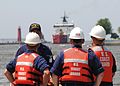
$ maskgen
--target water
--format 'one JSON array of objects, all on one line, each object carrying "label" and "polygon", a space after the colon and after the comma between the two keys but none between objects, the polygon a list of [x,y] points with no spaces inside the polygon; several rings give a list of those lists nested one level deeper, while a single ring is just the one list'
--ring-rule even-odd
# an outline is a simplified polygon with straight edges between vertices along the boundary
[{"label": "water", "polygon": [[[3,73],[6,65],[10,60],[14,58],[15,53],[19,47],[19,45],[15,44],[17,45],[0,45],[0,86],[9,86],[9,82],[5,77]],[[115,76],[113,80],[114,80],[113,83],[114,81],[114,86],[120,86],[120,46],[105,46],[114,53],[112,54],[114,55],[117,62],[117,71]],[[60,44],[46,44],[44,45],[48,45],[51,49],[54,55],[55,55],[62,50],[67,48],[71,46],[70,44],[65,44],[67,45],[62,44],[64,45]],[[86,49],[88,47],[85,45],[82,47]]]},{"label": "water", "polygon": [[10,86],[8,84],[9,82],[8,81],[3,74],[6,64],[12,59],[14,58],[14,55],[19,46],[17,45],[0,45],[0,86]]}]

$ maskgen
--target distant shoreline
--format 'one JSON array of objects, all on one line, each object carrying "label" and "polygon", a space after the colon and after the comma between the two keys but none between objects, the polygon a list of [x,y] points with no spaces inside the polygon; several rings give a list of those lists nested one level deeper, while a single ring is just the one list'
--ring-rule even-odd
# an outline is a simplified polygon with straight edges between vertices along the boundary
[{"label": "distant shoreline", "polygon": [[[14,45],[23,44],[25,43],[21,43],[13,42],[11,43],[9,42],[5,43],[0,43],[0,45]],[[105,42],[105,45],[120,45],[120,42]],[[45,43],[47,43],[46,41]],[[49,41],[48,43],[50,43]]]},{"label": "distant shoreline", "polygon": [[10,45],[21,44],[25,44],[23,43],[0,43],[0,45]]},{"label": "distant shoreline", "polygon": [[105,40],[105,45],[120,45],[120,40]]},{"label": "distant shoreline", "polygon": [[120,43],[105,43],[105,45],[120,45]]},{"label": "distant shoreline", "polygon": [[[24,41],[23,39],[22,42],[20,43],[15,40],[17,39],[0,39],[0,45],[9,45],[20,44],[24,44],[23,40]],[[105,45],[120,45],[120,40],[105,40]],[[91,43],[90,39],[89,41],[85,41],[86,45],[87,44]],[[45,43],[51,43],[53,42],[47,41],[42,42]],[[66,42],[65,44],[67,44]],[[63,42],[63,44],[64,44],[64,43]],[[68,42],[68,44],[69,44],[69,43]]]}]

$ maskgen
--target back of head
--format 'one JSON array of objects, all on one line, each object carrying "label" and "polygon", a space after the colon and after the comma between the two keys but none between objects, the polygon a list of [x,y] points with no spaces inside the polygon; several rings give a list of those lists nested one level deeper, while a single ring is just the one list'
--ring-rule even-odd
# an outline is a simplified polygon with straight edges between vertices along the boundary
[{"label": "back of head", "polygon": [[34,46],[40,43],[41,43],[41,42],[40,38],[38,34],[33,32],[29,32],[26,36],[26,38],[24,42],[30,46]]},{"label": "back of head", "polygon": [[40,25],[36,23],[32,23],[29,28],[29,32],[31,32],[36,29],[40,31],[41,33],[41,26]]},{"label": "back of head", "polygon": [[80,27],[76,27],[71,30],[69,38],[72,39],[84,39],[84,35],[82,29],[78,28]]},{"label": "back of head", "polygon": [[101,40],[105,39],[106,35],[106,31],[105,30],[102,26],[98,25],[96,26],[94,26],[89,34],[90,34],[90,36],[94,37]]}]

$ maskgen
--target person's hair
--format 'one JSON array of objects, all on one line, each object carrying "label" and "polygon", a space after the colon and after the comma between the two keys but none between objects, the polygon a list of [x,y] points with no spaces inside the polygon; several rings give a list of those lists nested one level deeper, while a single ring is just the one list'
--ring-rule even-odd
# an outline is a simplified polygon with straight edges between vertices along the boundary
[{"label": "person's hair", "polygon": [[92,36],[90,37],[93,38],[99,41],[100,42],[102,42],[106,39],[99,39]]},{"label": "person's hair", "polygon": [[84,43],[84,39],[72,39],[74,43]]},{"label": "person's hair", "polygon": [[34,50],[37,46],[38,48],[39,44],[33,45],[27,44],[27,46],[29,50]]}]

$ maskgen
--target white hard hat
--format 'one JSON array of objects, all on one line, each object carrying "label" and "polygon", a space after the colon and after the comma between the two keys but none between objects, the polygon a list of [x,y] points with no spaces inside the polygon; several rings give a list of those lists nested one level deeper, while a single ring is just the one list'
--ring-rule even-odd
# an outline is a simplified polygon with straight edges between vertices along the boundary
[{"label": "white hard hat", "polygon": [[80,27],[77,27],[73,28],[71,32],[70,31],[70,35],[69,38],[72,39],[84,39],[84,35],[82,29],[78,28]]},{"label": "white hard hat", "polygon": [[27,44],[35,45],[41,43],[41,42],[40,38],[38,34],[34,32],[29,32],[26,36],[26,38],[24,42]]},{"label": "white hard hat", "polygon": [[96,26],[94,26],[89,34],[91,34],[89,35],[99,39],[105,39],[106,35],[106,31],[105,30],[102,26],[98,25]]}]

